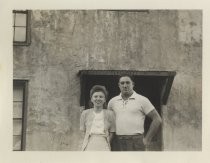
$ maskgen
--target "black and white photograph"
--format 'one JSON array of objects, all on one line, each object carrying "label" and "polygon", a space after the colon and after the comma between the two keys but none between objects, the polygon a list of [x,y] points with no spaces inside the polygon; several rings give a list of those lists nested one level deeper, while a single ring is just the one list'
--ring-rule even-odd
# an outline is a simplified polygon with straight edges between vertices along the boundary
[{"label": "black and white photograph", "polygon": [[[10,81],[10,89],[9,120],[8,127],[9,151],[17,157],[25,153],[32,152],[29,158],[34,154],[42,155],[46,152],[50,152],[49,156],[59,154],[77,152],[79,157],[91,156],[96,161],[110,155],[116,157],[130,154],[144,156],[134,160],[142,162],[151,154],[162,154],[172,152],[171,156],[181,160],[176,156],[181,152],[186,152],[186,158],[191,151],[200,154],[207,149],[204,143],[206,131],[203,104],[205,97],[203,90],[204,76],[204,28],[204,10],[200,8],[169,9],[165,8],[158,9],[152,8],[99,8],[49,8],[12,7],[10,11],[10,50],[11,56],[8,60],[11,66]],[[194,161],[200,161],[198,155]],[[40,159],[37,163],[46,163]],[[28,162],[37,162],[34,160],[28,159]],[[90,158],[85,161],[92,162]],[[16,162],[11,157],[11,162]],[[190,157],[184,159],[190,161]],[[102,158],[97,154],[102,154]],[[162,157],[158,157],[160,162]],[[0,64],[0,72],[2,68]]]},{"label": "black and white photograph", "polygon": [[96,150],[123,151],[140,151],[144,150],[155,151],[198,151],[202,150],[202,65],[202,10],[196,10],[23,10],[13,10],[14,31],[13,46],[13,150],[60,151]]}]

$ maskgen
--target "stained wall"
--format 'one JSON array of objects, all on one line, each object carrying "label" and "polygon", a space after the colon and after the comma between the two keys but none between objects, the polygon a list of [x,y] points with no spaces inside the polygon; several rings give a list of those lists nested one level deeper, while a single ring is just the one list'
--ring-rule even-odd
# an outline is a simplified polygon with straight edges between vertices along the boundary
[{"label": "stained wall", "polygon": [[25,79],[29,79],[28,96],[27,128],[26,133],[26,150],[78,150],[82,142],[82,137],[79,130],[80,106],[80,81],[77,75],[79,71],[84,69],[95,70],[128,70],[151,71],[176,71],[177,74],[174,80],[167,105],[162,108],[163,128],[163,150],[201,150],[202,124],[202,16],[202,12],[198,10],[152,10],[141,12],[115,11],[79,10],[33,10],[31,13],[31,42],[30,46],[14,46],[13,50],[14,54],[13,60],[14,66],[14,78]]}]

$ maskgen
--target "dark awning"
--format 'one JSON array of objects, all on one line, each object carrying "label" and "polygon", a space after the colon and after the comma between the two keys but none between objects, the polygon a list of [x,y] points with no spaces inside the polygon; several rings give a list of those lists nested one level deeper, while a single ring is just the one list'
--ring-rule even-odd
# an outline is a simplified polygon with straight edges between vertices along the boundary
[{"label": "dark awning", "polygon": [[134,75],[149,76],[175,76],[176,74],[176,72],[174,71],[145,71],[129,70],[80,70],[78,74],[81,75],[122,75],[120,74],[128,73],[128,71],[130,75]]},{"label": "dark awning", "polygon": [[[176,74],[176,72],[174,71],[146,71],[128,70],[80,70],[78,74],[80,76],[81,84],[81,92],[83,92],[85,88],[84,85],[85,84],[82,84],[89,75],[92,76],[92,75],[94,76],[101,75],[106,76],[104,75],[114,76],[129,73],[130,75],[137,76],[143,76],[148,77],[152,76],[163,77],[165,78],[165,84],[162,91],[161,98],[162,104],[166,105],[169,96],[173,81]],[[82,104],[84,100],[83,93],[81,95],[81,100],[80,98],[81,104]]]}]

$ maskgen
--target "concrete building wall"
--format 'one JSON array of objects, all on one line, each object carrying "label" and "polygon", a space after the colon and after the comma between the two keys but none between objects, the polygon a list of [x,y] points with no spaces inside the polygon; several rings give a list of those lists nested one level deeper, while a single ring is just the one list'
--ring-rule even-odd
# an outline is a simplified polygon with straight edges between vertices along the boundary
[{"label": "concrete building wall", "polygon": [[114,70],[175,71],[177,72],[170,94],[167,106],[162,108],[163,126],[163,142],[164,150],[201,150],[202,126],[202,91],[202,12],[198,10],[179,11],[153,10],[146,12],[104,11],[83,11],[75,10],[49,11],[33,10],[31,16],[31,46],[14,46],[14,78],[25,78],[29,79],[28,109],[26,139],[26,150],[78,150],[83,138],[79,130],[80,106],[79,102],[80,94],[80,81],[77,75],[78,71],[83,69],[100,70]]}]

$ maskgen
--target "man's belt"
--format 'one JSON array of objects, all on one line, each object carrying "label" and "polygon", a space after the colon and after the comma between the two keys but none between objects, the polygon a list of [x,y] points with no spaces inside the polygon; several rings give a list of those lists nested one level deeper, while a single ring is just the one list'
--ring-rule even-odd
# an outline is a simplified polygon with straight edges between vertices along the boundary
[{"label": "man's belt", "polygon": [[131,139],[134,138],[132,139],[139,138],[143,138],[144,135],[142,134],[137,134],[133,135],[116,135],[118,139]]}]

